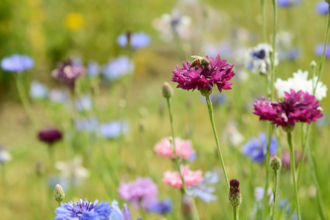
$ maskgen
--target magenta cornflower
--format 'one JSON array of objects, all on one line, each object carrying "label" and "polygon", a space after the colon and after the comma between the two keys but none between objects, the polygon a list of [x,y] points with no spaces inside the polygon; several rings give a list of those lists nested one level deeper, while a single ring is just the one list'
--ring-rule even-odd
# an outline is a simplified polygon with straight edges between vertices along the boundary
[{"label": "magenta cornflower", "polygon": [[321,104],[315,100],[315,96],[311,95],[306,92],[299,91],[297,92],[291,89],[289,93],[285,91],[285,96],[283,101],[275,102],[271,102],[270,99],[268,101],[263,97],[261,101],[256,100],[254,104],[254,114],[259,116],[261,120],[266,120],[270,121],[277,126],[281,126],[284,128],[290,127],[294,127],[296,122],[305,122],[309,123],[314,122],[319,118],[320,118],[324,115],[319,108]]},{"label": "magenta cornflower", "polygon": [[[203,172],[199,170],[195,171],[191,171],[189,168],[189,165],[183,166],[185,165],[181,165],[180,170],[184,180],[185,186],[190,186],[195,185],[202,182],[203,180],[202,173]],[[179,172],[174,172],[166,171],[163,176],[163,180],[166,184],[174,187],[175,188],[182,188],[182,180],[180,175]]]},{"label": "magenta cornflower", "polygon": [[215,58],[206,56],[205,58],[208,59],[205,62],[210,64],[202,65],[202,61],[200,61],[201,64],[191,68],[192,63],[188,61],[183,63],[183,69],[177,66],[173,73],[172,81],[178,83],[177,88],[181,88],[187,90],[196,90],[194,89],[203,90],[211,90],[215,84],[217,86],[219,91],[231,89],[232,82],[227,82],[236,74],[232,70],[235,65],[226,64],[226,60],[222,60],[219,55]]},{"label": "magenta cornflower", "polygon": [[[175,138],[175,148],[177,157],[182,157],[182,158],[187,160],[194,156],[195,152],[195,151],[192,146],[192,144],[190,140],[183,140],[179,138]],[[163,138],[161,141],[156,144],[154,149],[158,155],[167,158],[174,158],[174,153],[172,148],[171,143],[169,138]]]}]

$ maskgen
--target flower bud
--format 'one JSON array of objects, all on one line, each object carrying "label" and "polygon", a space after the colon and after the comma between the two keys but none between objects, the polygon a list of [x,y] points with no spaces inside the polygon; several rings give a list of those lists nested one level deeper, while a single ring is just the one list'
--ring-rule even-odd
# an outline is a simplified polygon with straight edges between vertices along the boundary
[{"label": "flower bud", "polygon": [[194,205],[192,199],[187,195],[183,195],[182,200],[182,207],[183,219],[186,220],[192,220],[194,215],[193,209],[194,211]]},{"label": "flower bud", "polygon": [[62,202],[64,200],[65,196],[64,190],[63,189],[58,183],[55,187],[54,192],[54,197],[57,202]]},{"label": "flower bud", "polygon": [[201,95],[206,96],[204,97],[209,97],[212,93],[212,87],[208,88],[202,88],[200,91]]},{"label": "flower bud", "polygon": [[310,65],[312,69],[316,67],[317,65],[315,61],[313,60],[310,64]]},{"label": "flower bud", "polygon": [[294,125],[288,125],[284,127],[283,125],[282,128],[285,132],[289,133],[293,131],[294,129]]},{"label": "flower bud", "polygon": [[173,94],[173,90],[171,86],[171,85],[166,82],[163,84],[163,88],[162,90],[163,92],[163,96],[167,99],[171,98],[171,97]]},{"label": "flower bud", "polygon": [[239,185],[239,181],[235,179],[234,179],[230,181],[230,189],[228,199],[229,204],[233,207],[236,207],[240,205],[242,201],[242,198]]},{"label": "flower bud", "polygon": [[273,157],[270,161],[270,166],[273,171],[277,171],[281,168],[282,164],[281,159],[275,156],[276,157]]}]

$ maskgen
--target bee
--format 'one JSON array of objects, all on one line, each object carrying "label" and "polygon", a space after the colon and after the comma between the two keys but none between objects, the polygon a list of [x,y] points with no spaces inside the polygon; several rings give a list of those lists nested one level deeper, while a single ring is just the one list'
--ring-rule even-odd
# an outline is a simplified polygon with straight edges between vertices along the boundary
[{"label": "bee", "polygon": [[208,68],[210,63],[210,61],[204,57],[199,56],[195,55],[194,56],[190,56],[193,58],[194,58],[194,59],[191,64],[191,67],[195,67],[196,70],[198,68],[196,67],[201,67]]}]

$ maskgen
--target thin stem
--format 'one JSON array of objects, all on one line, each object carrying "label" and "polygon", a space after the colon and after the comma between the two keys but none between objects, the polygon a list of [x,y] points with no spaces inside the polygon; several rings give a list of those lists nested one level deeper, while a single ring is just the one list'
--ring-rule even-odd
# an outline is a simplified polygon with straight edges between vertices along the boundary
[{"label": "thin stem", "polygon": [[262,23],[262,38],[263,42],[264,42],[268,41],[266,39],[266,26],[265,11],[265,0],[261,0],[261,7]]},{"label": "thin stem", "polygon": [[275,61],[276,45],[276,41],[277,23],[277,5],[275,1],[276,0],[272,0],[273,4],[273,13],[274,17],[273,22],[273,41],[272,48],[273,46],[272,61],[272,67],[271,82],[271,88],[272,100],[274,100],[274,88],[275,70]]},{"label": "thin stem", "polygon": [[58,206],[60,207],[61,206],[61,202],[58,202]]},{"label": "thin stem", "polygon": [[294,150],[292,140],[292,136],[291,132],[287,132],[287,140],[289,145],[290,151],[290,153],[291,169],[293,181],[294,187],[294,192],[296,201],[297,219],[300,220],[300,208],[298,194],[298,190],[296,174],[295,167],[295,162],[294,164],[295,159]]},{"label": "thin stem", "polygon": [[272,218],[270,219],[274,220],[275,219],[275,215],[276,205],[277,200],[278,184],[278,171],[274,171],[274,200],[273,207]]},{"label": "thin stem", "polygon": [[239,206],[235,207],[233,207],[233,219],[235,220],[239,220]]},{"label": "thin stem", "polygon": [[218,152],[220,159],[223,171],[225,178],[226,183],[229,190],[230,187],[228,179],[227,174],[225,167],[223,158],[219,144],[219,142],[217,134],[214,120],[214,116],[212,103],[209,96],[206,96],[206,100],[208,108],[209,114],[210,119],[214,135],[217,147]]}]

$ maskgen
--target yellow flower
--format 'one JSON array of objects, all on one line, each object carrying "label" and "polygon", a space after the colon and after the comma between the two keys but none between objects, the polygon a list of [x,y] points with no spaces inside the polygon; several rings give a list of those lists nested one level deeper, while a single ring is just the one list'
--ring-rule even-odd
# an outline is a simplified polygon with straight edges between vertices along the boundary
[{"label": "yellow flower", "polygon": [[70,13],[66,16],[65,21],[65,26],[70,30],[77,30],[81,28],[84,24],[84,20],[83,16],[79,13]]}]

